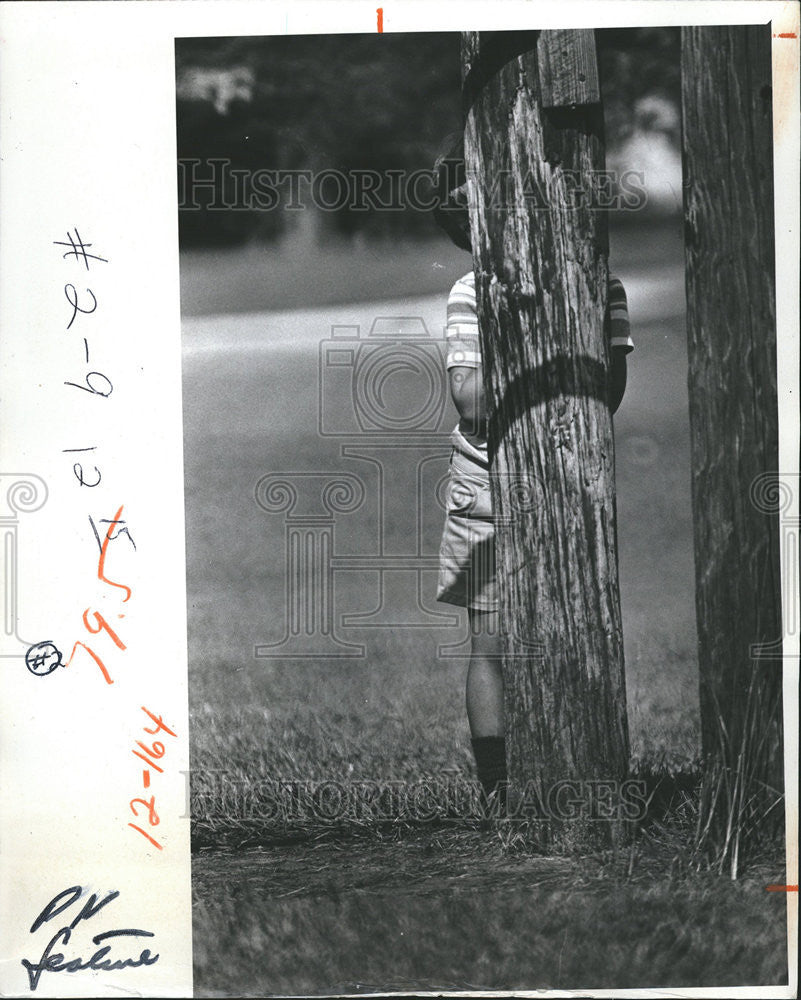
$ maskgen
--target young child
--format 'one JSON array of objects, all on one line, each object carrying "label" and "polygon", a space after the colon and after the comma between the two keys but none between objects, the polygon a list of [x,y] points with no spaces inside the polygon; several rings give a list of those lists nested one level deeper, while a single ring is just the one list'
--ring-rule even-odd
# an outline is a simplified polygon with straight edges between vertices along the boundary
[{"label": "young child", "polygon": [[[468,608],[471,648],[466,685],[466,707],[479,780],[488,806],[505,798],[506,766],[501,645],[495,572],[494,528],[490,493],[484,391],[474,274],[471,270],[453,284],[447,303],[447,366],[451,394],[460,419],[452,434],[447,512],[440,552],[438,600]],[[606,328],[610,341],[609,402],[614,414],[626,389],[626,355],[632,350],[625,290],[618,279],[609,277]],[[460,248],[471,250],[463,171],[460,184],[448,191],[445,205],[434,211],[435,218]],[[440,160],[434,170],[442,169]]]}]

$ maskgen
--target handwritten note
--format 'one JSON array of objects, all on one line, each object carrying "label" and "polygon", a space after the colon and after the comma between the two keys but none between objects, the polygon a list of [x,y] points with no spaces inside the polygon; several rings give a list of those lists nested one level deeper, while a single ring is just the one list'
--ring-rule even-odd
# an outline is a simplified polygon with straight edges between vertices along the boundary
[{"label": "handwritten note", "polygon": [[[143,789],[148,790],[151,784],[151,773],[164,774],[164,768],[157,763],[165,757],[166,751],[165,744],[159,740],[147,743],[140,739],[136,739],[136,748],[131,752],[148,766],[142,770],[142,781]],[[146,799],[141,797],[133,798],[129,803],[131,811],[138,817],[141,809],[145,810],[148,824],[154,828],[160,822],[155,805],[155,794]],[[143,705],[142,710],[155,726],[155,728],[143,725],[144,733],[153,736],[162,732],[171,737],[176,738],[176,733],[160,718]],[[164,846],[153,836],[137,824],[130,822],[128,825],[161,851]]]},{"label": "handwritten note", "polygon": [[3,370],[0,397],[0,449],[6,481],[36,484],[37,505],[14,493],[27,512],[13,524],[13,592],[5,601],[7,633],[0,673],[0,700],[4,713],[0,750],[0,820],[3,860],[0,876],[0,995],[188,996],[192,990],[189,828],[185,779],[188,763],[181,403],[181,360],[175,172],[174,73],[167,5],[155,3],[145,18],[135,5],[1,5],[0,60],[3,236],[0,253]]},{"label": "handwritten note", "polygon": [[[44,972],[52,973],[90,971],[112,971],[156,964],[159,954],[152,955],[150,948],[143,948],[136,958],[120,958],[111,953],[118,942],[114,939],[122,939],[122,944],[131,944],[125,939],[138,938],[153,938],[154,934],[147,930],[135,928],[114,928],[94,934],[90,939],[96,950],[87,960],[79,956],[70,957],[55,948],[73,944],[73,934],[78,939],[85,925],[120,895],[119,891],[110,891],[102,899],[92,892],[82,907],[76,906],[87,890],[78,885],[63,890],[51,899],[36,918],[30,928],[30,934],[37,937],[39,930],[69,910],[68,923],[60,928],[50,939],[37,962],[25,958],[20,961],[27,972],[31,992],[36,991]],[[97,929],[96,921],[92,926],[92,931]],[[112,940],[116,944],[105,944]],[[74,944],[81,945],[80,940]]]},{"label": "handwritten note", "polygon": [[[98,286],[92,278],[94,287],[82,286],[80,291],[72,281],[66,281],[63,290],[66,301],[66,331],[75,331],[82,341],[83,363],[88,370],[81,372],[82,381],[64,380],[64,386],[89,394],[88,404],[94,406],[109,400],[114,388],[111,379],[103,372],[91,368],[89,334],[102,330],[102,310],[98,319],[99,295],[94,289]],[[60,666],[69,667],[79,650],[83,650],[94,662],[107,684],[113,684],[113,676],[95,647],[82,639],[75,639],[67,659],[63,663],[61,649],[51,640],[42,641],[29,648],[26,658],[28,669],[37,676],[47,676]],[[99,518],[103,533],[102,539],[94,518],[89,514],[89,521],[99,548],[97,578],[106,585],[123,591],[120,600],[125,604],[133,594],[130,587],[106,576],[106,563],[110,543],[124,536],[135,550],[136,545],[122,515],[123,507],[119,506],[112,518]],[[55,246],[63,249],[62,257],[68,263],[90,273],[100,265],[109,265],[109,258],[93,251],[93,243],[84,241],[77,226],[62,239],[53,241]],[[106,636],[118,650],[125,651],[126,644],[102,612],[87,606],[82,615],[83,629],[92,636]],[[72,462],[72,474],[79,487],[94,490],[101,486],[103,476],[97,464],[88,467],[84,460]],[[62,452],[68,454],[97,452],[97,444],[63,448]],[[103,411],[93,416],[99,426],[108,421]],[[125,612],[116,612],[117,619],[125,619]]]}]

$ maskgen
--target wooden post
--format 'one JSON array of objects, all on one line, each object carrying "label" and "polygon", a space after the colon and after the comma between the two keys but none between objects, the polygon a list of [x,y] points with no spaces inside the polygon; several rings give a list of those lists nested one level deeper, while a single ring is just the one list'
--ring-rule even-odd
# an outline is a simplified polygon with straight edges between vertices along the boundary
[{"label": "wooden post", "polygon": [[754,645],[774,643],[781,635],[777,504],[772,514],[754,500],[752,485],[767,474],[778,474],[771,79],[771,39],[769,26],[693,27],[682,28],[684,197],[691,436],[702,747],[707,758],[716,755],[735,766],[752,729],[763,743],[756,780],[781,788],[782,769],[780,644],[770,659],[755,654]]},{"label": "wooden post", "polygon": [[[629,755],[615,533],[614,455],[611,417],[607,401],[608,352],[604,332],[608,253],[606,216],[592,206],[592,174],[604,167],[602,110],[597,88],[593,32],[464,33],[461,40],[466,111],[465,154],[469,188],[472,242],[483,356],[504,652],[508,761],[513,797],[534,789],[544,803],[558,781],[589,779],[619,780],[626,774]],[[586,77],[565,88],[565,75],[548,77],[566,59]],[[541,108],[546,77],[549,109]]]}]

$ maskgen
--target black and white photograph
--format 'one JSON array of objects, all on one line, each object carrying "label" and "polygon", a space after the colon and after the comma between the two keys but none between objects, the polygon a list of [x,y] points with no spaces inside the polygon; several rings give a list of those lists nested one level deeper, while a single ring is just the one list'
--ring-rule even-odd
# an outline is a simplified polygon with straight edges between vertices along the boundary
[{"label": "black and white photograph", "polygon": [[525,0],[365,3],[360,0],[0,0],[0,854],[0,997],[692,996],[797,997],[801,442],[799,415],[800,8],[790,0]]},{"label": "black and white photograph", "polygon": [[195,996],[236,996],[786,986],[788,879],[786,865],[780,548],[797,535],[786,515],[799,481],[779,473],[771,23],[387,33],[378,7],[374,33],[176,37],[175,57],[185,488]]}]

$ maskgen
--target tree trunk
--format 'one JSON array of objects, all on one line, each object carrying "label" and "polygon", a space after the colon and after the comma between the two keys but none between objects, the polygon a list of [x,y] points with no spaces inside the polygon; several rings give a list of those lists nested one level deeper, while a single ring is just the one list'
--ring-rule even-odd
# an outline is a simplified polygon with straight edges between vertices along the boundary
[{"label": "tree trunk", "polygon": [[[503,639],[507,752],[513,798],[535,793],[549,815],[560,810],[552,795],[560,780],[623,779],[629,762],[615,529],[614,455],[611,417],[607,401],[608,349],[604,332],[608,251],[606,215],[591,204],[592,174],[605,166],[601,103],[577,104],[575,93],[562,104],[543,111],[541,77],[562,53],[566,34],[584,51],[577,65],[595,64],[592,32],[558,32],[560,51],[545,58],[550,32],[463,33],[462,55],[466,111],[465,154],[468,176],[473,254],[483,357]],[[548,87],[549,103],[559,103],[558,87]]]},{"label": "tree trunk", "polygon": [[735,767],[755,766],[754,778],[781,787],[782,770],[779,556],[778,527],[778,422],[776,362],[770,25],[682,28],[684,197],[691,435],[702,749],[707,758],[714,756]]}]

